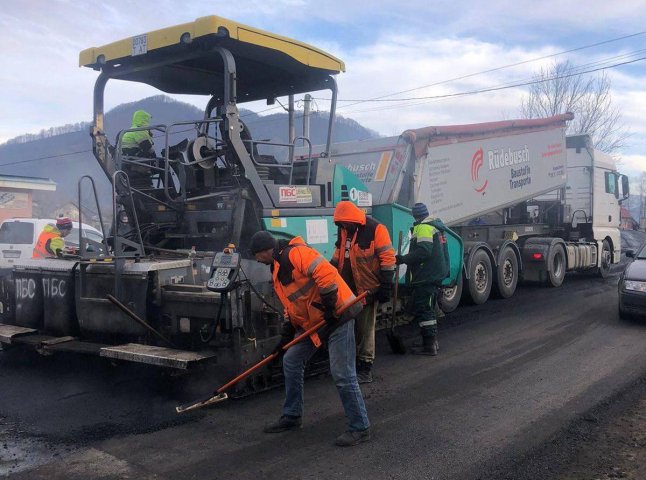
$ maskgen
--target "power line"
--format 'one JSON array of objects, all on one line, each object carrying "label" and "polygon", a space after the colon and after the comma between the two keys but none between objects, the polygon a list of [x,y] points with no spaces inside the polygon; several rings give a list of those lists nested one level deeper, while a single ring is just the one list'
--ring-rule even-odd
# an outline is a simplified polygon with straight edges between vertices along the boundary
[{"label": "power line", "polygon": [[[433,97],[419,97],[422,101],[414,101],[410,99],[392,99],[387,102],[393,102],[402,101],[399,103],[385,107],[381,106],[358,110],[352,110],[352,113],[359,113],[386,110],[397,108],[405,108],[425,104],[435,100],[441,100],[450,98],[449,94],[442,96],[438,95]],[[646,52],[646,48],[627,54],[620,55],[578,66],[575,66],[568,71],[568,76],[582,75],[589,72],[584,69],[605,64],[610,61],[629,57]],[[555,80],[559,78],[565,78],[562,76],[537,79],[535,76],[533,81],[525,80],[496,85],[496,89],[504,89],[501,87],[512,88],[525,84],[538,83],[545,81]],[[611,65],[604,68],[611,68],[616,65]],[[459,94],[465,96],[468,92]],[[599,67],[598,69],[589,71],[602,70]],[[636,59],[632,61],[637,61],[642,59]],[[386,100],[381,101],[386,103]]]},{"label": "power line", "polygon": [[[359,113],[365,111],[374,111],[393,108],[403,108],[418,105],[428,101],[445,99],[491,92],[535,84],[585,74],[617,67],[637,62],[646,59],[646,57],[640,57],[638,58],[614,64],[586,70],[573,71],[567,74],[538,79],[533,80],[507,84],[481,89],[447,94],[419,97],[413,97],[401,99],[384,99],[366,100],[372,102],[386,102],[391,103],[400,102],[396,105],[392,105],[388,107],[377,107],[372,109],[362,110],[356,110],[352,113]],[[401,103],[404,102],[416,102],[418,103]]]},{"label": "power line", "polygon": [[62,157],[79,154],[84,153],[88,153],[92,151],[90,148],[89,150],[85,150],[55,155],[41,157],[13,162],[2,164],[0,166],[5,167],[3,166],[8,166],[26,163],[44,160],[54,158]]},{"label": "power line", "polygon": [[361,103],[381,99],[400,94],[440,85],[460,80],[517,66],[573,52],[595,47],[606,44],[645,34],[646,30],[636,33],[616,38],[563,51],[552,54],[539,57],[478,72],[440,81],[434,83],[413,88],[397,92],[387,94],[370,99],[354,100],[348,100],[356,103],[339,107],[339,109],[349,107]]},{"label": "power line", "polygon": [[[92,149],[88,149],[84,150],[55,155],[52,155],[23,160],[1,164],[0,163],[0,167],[10,166],[27,163],[69,156],[79,154],[92,152]],[[256,115],[260,113],[268,111],[273,110],[280,107],[275,106],[264,110],[262,110],[259,112],[251,112],[240,116],[240,118],[246,117],[252,115]],[[188,129],[172,132],[174,134],[183,133],[188,132],[194,130],[194,128],[188,128]],[[161,134],[159,135],[154,135],[153,138],[158,138],[162,136]]]},{"label": "power line", "polygon": [[[483,89],[440,95],[391,99],[387,97],[440,85],[533,62],[622,40],[645,34],[646,30],[636,33],[543,56],[445,80],[405,90],[367,99],[339,99],[338,102],[355,102],[336,108],[338,110],[359,104],[377,102],[400,103],[386,107],[379,107],[362,110],[354,110],[353,113],[358,113],[396,108],[404,108],[419,105],[431,101],[463,96],[467,96],[529,85],[608,69],[633,63],[646,59],[646,56],[627,61],[588,70],[580,70],[594,65],[599,65],[615,59],[624,58],[643,53],[646,49],[616,56],[574,68],[568,74],[529,81],[504,84]],[[18,161],[1,164],[0,167],[9,166],[91,152],[91,149]],[[255,112],[251,112],[240,116],[240,118],[259,114],[284,107],[279,105]],[[190,131],[195,128],[189,128],[184,130],[172,132],[176,134]],[[327,101],[331,99],[312,97],[313,100],[323,100]],[[251,125],[262,120],[258,118],[257,122],[250,122]],[[294,117],[299,120],[303,115]]]}]

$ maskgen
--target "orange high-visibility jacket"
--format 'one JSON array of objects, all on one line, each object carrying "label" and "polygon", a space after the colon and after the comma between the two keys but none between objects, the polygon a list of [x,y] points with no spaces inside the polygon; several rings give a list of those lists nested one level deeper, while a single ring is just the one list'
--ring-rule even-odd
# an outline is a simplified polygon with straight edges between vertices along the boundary
[{"label": "orange high-visibility jacket", "polygon": [[[395,253],[387,228],[372,218],[367,218],[365,213],[351,202],[347,201],[342,201],[337,204],[334,214],[334,222],[349,222],[358,224],[357,230],[352,237],[349,252],[349,261],[351,262],[354,281],[357,289],[357,295],[366,291],[373,291],[381,284],[380,272],[393,272],[396,266]],[[347,239],[347,232],[339,227],[338,238],[332,260],[333,264],[337,265],[338,271],[342,271],[343,265],[347,260],[343,254]]]},{"label": "orange high-visibility jacket", "polygon": [[[355,296],[334,267],[315,250],[307,245],[301,237],[295,237],[285,246],[278,248],[274,256],[273,272],[273,286],[294,327],[305,330],[311,327],[324,318],[323,311],[313,304],[321,304],[321,294],[326,294],[337,290],[336,310],[353,300]],[[348,320],[357,316],[362,308],[359,301],[343,313],[341,321]],[[321,343],[317,334],[313,334],[310,339],[318,347]]]},{"label": "orange high-visibility jacket", "polygon": [[60,232],[54,225],[46,225],[39,236],[33,251],[32,258],[35,259],[57,257],[57,250],[62,250],[64,247],[64,242],[60,234]]}]

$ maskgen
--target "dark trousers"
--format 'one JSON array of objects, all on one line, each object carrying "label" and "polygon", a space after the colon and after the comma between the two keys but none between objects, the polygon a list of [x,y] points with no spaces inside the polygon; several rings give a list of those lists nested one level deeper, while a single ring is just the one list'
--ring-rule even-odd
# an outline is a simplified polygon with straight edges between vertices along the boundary
[{"label": "dark trousers", "polygon": [[435,313],[435,307],[438,290],[437,286],[426,284],[417,284],[412,287],[411,310],[421,330],[422,337],[437,336],[437,321]]}]

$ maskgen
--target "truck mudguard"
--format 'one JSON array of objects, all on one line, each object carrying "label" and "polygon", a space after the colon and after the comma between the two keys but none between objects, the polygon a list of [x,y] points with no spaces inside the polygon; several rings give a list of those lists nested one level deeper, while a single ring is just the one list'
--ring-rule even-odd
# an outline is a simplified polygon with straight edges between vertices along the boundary
[{"label": "truck mudguard", "polygon": [[464,249],[463,242],[460,236],[449,228],[445,226],[443,222],[439,219],[434,219],[430,224],[436,228],[444,237],[446,241],[443,245],[445,249],[445,256],[448,262],[448,274],[441,282],[440,286],[450,288],[457,284],[459,276],[462,275]]}]

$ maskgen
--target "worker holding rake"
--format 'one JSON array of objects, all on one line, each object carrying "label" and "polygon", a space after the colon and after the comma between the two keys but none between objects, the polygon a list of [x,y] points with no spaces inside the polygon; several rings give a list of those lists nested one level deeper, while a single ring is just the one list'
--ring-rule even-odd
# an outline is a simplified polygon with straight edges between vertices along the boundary
[{"label": "worker holding rake", "polygon": [[[295,335],[307,330],[321,320],[325,320],[331,374],[336,385],[348,422],[348,430],[337,438],[335,443],[339,446],[352,446],[370,440],[370,426],[363,397],[357,381],[355,362],[356,352],[354,333],[354,319],[361,311],[360,301],[346,309],[338,319],[335,314],[356,298],[335,268],[316,251],[307,245],[302,238],[296,237],[289,241],[283,240],[277,241],[269,232],[261,231],[252,236],[250,250],[257,261],[271,266],[274,288],[285,309],[289,323],[284,326],[282,338],[274,352],[283,352],[283,347],[293,339]],[[315,331],[309,338],[285,350],[283,361],[286,395],[282,413],[278,421],[264,428],[266,433],[277,433],[301,428],[304,404],[303,387],[305,364],[321,345],[321,339]]]}]

